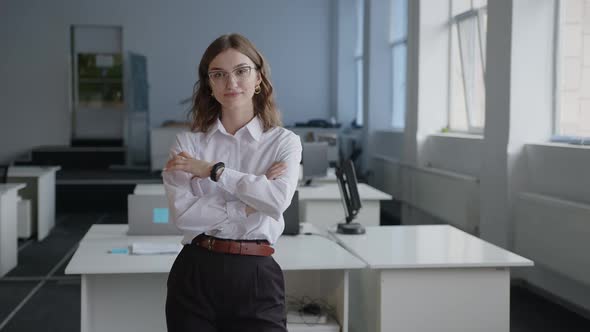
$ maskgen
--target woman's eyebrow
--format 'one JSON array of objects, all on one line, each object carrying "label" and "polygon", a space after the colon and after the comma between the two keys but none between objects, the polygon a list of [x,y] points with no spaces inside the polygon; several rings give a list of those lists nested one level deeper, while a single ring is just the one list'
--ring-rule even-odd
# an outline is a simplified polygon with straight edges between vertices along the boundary
[{"label": "woman's eyebrow", "polygon": [[[250,65],[246,63],[241,63],[237,65],[236,65],[233,67],[234,69],[239,67],[248,66]],[[214,67],[209,70],[211,71],[225,71],[225,69],[217,67]]]}]

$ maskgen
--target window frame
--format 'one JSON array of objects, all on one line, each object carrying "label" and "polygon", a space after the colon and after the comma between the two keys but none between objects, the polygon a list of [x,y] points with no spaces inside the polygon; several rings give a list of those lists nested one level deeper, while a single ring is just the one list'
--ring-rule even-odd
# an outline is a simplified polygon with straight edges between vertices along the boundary
[{"label": "window frame", "polygon": [[559,90],[561,77],[560,64],[562,51],[561,47],[562,27],[563,14],[562,9],[562,0],[555,1],[554,18],[554,36],[553,41],[554,45],[553,74],[553,97],[552,130],[550,142],[555,143],[563,143],[575,145],[590,145],[590,137],[582,136],[575,136],[558,134],[560,125],[560,107],[561,95]]},{"label": "window frame", "polygon": [[[406,95],[407,89],[407,68],[408,24],[407,18],[408,12],[408,0],[389,0],[390,10],[389,17],[390,21],[389,34],[390,36],[388,45],[390,49],[391,77],[390,76],[391,88],[391,96],[390,100],[391,106],[391,118],[390,125],[393,130],[403,130],[405,127],[405,121],[407,110],[407,99]],[[395,109],[396,104],[395,93],[396,88],[395,83],[396,65],[395,50],[401,47],[405,47],[405,51],[406,55],[404,67],[401,74],[404,76],[404,88],[402,92],[403,96],[403,103],[401,111]],[[405,10],[406,20],[405,30],[403,32],[403,36],[396,38],[396,32],[394,28],[395,24],[393,23],[395,18],[394,8],[396,1],[403,1],[403,10]],[[396,125],[395,121],[397,112],[402,111],[401,117],[402,121],[401,126]]]},{"label": "window frame", "polygon": [[356,30],[357,37],[356,42],[356,46],[354,56],[355,85],[356,97],[355,114],[354,121],[358,127],[362,127],[364,123],[364,49],[364,24],[365,0],[356,0],[357,23]]},{"label": "window frame", "polygon": [[[479,54],[482,67],[484,98],[486,95],[485,75],[486,71],[486,46],[484,42],[484,37],[487,42],[487,36],[484,36],[483,27],[483,14],[487,12],[487,4],[474,9],[472,1],[470,9],[452,16],[452,9],[449,10],[449,41],[448,45],[449,49],[448,53],[449,57],[448,66],[448,80],[449,84],[448,89],[448,94],[447,131],[457,133],[479,135],[483,135],[485,128],[485,113],[486,111],[484,103],[484,124],[482,127],[474,126],[472,120],[474,110],[470,106],[468,100],[467,86],[465,78],[463,53],[461,46],[461,30],[458,25],[466,20],[476,19],[476,32],[480,50]],[[467,130],[453,129],[451,125],[452,102],[453,84],[451,74],[452,73],[453,35],[455,28],[456,30],[457,46],[462,75],[461,77],[465,107],[465,114],[467,125]]]}]

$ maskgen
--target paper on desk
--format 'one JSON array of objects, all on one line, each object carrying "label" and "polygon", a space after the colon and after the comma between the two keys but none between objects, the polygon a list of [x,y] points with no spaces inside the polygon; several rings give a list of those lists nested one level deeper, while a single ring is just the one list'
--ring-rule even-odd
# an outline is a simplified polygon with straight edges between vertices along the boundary
[{"label": "paper on desk", "polygon": [[143,242],[141,243],[133,243],[131,246],[131,254],[140,255],[168,254],[178,254],[181,250],[183,246],[179,243],[155,243]]}]

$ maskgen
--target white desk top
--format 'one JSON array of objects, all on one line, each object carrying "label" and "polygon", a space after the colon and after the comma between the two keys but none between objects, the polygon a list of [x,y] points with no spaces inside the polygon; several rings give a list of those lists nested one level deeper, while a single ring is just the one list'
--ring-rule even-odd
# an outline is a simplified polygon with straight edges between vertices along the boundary
[{"label": "white desk top", "polygon": [[164,186],[163,184],[137,184],[135,187],[133,194],[138,195],[165,195],[165,191]]},{"label": "white desk top", "polygon": [[[298,187],[299,193],[299,200],[341,200],[340,190],[337,183],[322,183],[315,186],[306,187],[302,186]],[[392,196],[363,183],[359,183],[358,186],[359,195],[362,200],[391,200]]]},{"label": "white desk top", "polygon": [[26,187],[26,184],[22,183],[9,183],[7,184],[0,184],[0,195],[7,193],[14,190],[19,190]]},{"label": "white desk top", "polygon": [[[180,243],[182,236],[127,236],[128,225],[93,225],[80,243],[79,247],[66,268],[66,274],[103,274],[126,273],[168,273],[177,255],[143,255],[109,254],[108,251],[115,248],[124,248],[135,242],[143,242]],[[274,258],[281,266],[283,270],[318,270],[341,269],[357,269],[364,268],[366,264],[332,241],[318,235],[302,235],[293,237],[285,236],[280,238],[275,246]]]},{"label": "white desk top", "polygon": [[342,243],[346,247],[355,252],[374,269],[441,268],[533,266],[533,262],[448,225],[421,225],[419,226],[372,226],[366,228],[367,232],[363,235],[345,235],[333,233]]},{"label": "white desk top", "polygon": [[52,173],[56,172],[61,169],[61,166],[11,166],[8,171],[8,177],[39,177],[45,174]]}]

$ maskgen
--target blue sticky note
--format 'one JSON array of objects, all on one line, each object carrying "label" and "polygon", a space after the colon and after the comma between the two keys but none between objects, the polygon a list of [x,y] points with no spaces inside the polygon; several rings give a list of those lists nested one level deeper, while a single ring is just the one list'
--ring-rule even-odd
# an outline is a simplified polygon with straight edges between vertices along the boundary
[{"label": "blue sticky note", "polygon": [[164,224],[168,223],[169,209],[167,208],[154,208],[153,211],[153,222],[159,224]]},{"label": "blue sticky note", "polygon": [[111,254],[129,254],[129,249],[127,248],[113,248],[109,250],[110,255]]}]

